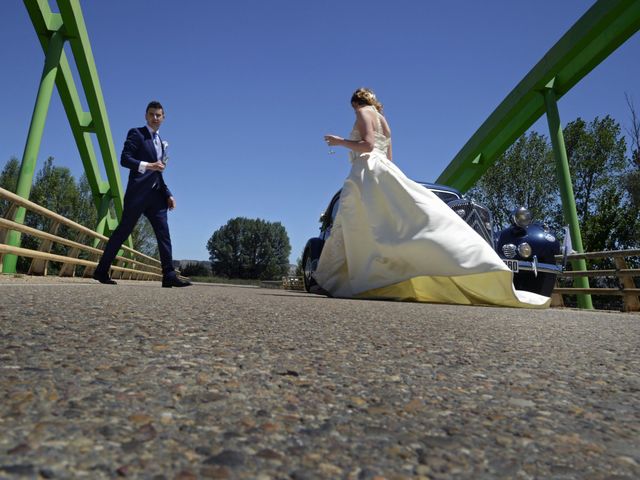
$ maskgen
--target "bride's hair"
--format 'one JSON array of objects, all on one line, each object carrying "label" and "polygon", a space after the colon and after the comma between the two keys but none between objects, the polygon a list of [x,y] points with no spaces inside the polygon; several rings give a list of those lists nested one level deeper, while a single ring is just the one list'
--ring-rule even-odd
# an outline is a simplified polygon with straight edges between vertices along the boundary
[{"label": "bride's hair", "polygon": [[378,101],[375,94],[371,89],[365,88],[358,88],[353,94],[351,98],[351,104],[355,103],[357,105],[367,105],[374,106],[378,112],[382,113],[383,109],[383,105]]}]

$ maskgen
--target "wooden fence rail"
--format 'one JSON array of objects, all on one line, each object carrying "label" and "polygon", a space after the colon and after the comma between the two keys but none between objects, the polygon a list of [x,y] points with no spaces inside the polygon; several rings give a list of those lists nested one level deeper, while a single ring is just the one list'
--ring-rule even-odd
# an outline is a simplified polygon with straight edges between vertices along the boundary
[{"label": "wooden fence rail", "polygon": [[[50,261],[62,263],[59,276],[76,276],[76,266],[85,266],[83,277],[91,276],[102,253],[102,247],[108,241],[107,237],[4,189],[0,188],[0,199],[10,202],[3,219],[0,217],[0,272],[2,268],[4,254],[11,254],[32,259],[28,274],[33,275],[46,275]],[[124,245],[122,249],[127,256],[116,256],[116,265],[111,267],[113,278],[145,280],[162,278],[160,261]],[[23,207],[33,213],[50,220],[49,233],[14,222],[15,213],[18,207]],[[38,238],[40,242],[37,250],[11,246],[5,243],[9,231],[15,231]],[[61,224],[78,233],[77,242],[56,235]],[[59,255],[49,252],[55,243],[69,247],[67,255]],[[78,258],[83,251],[89,259]],[[84,244],[84,242],[97,243],[96,247]]]},{"label": "wooden fence rail", "polygon": [[[640,277],[640,268],[629,268],[625,258],[640,256],[640,249],[593,252],[567,255],[567,261],[581,259],[589,260],[598,259],[612,259],[616,269],[602,269],[566,271],[559,276],[565,278],[586,277],[601,277],[617,278],[618,288],[588,288],[556,287],[553,292],[556,300],[553,305],[562,305],[562,295],[588,294],[597,295],[620,296],[623,300],[623,310],[629,312],[640,311],[640,289],[636,285],[634,278]],[[561,261],[562,256],[556,258]]]},{"label": "wooden fence rail", "polygon": [[[0,272],[4,255],[11,254],[32,259],[29,274],[46,276],[49,261],[62,263],[59,276],[75,276],[77,266],[84,266],[83,277],[91,276],[102,253],[102,247],[109,238],[8,191],[0,187],[0,199],[8,201],[9,205],[5,213],[4,218],[0,218]],[[587,259],[612,259],[616,269],[598,269],[578,271],[565,271],[559,277],[567,278],[580,277],[615,277],[618,281],[618,288],[576,288],[555,286],[553,305],[558,306],[563,304],[562,296],[579,294],[606,295],[623,297],[623,311],[640,311],[640,289],[636,285],[635,279],[640,277],[640,268],[629,268],[625,258],[640,256],[640,249],[629,250],[594,252],[568,255],[566,260]],[[116,265],[111,267],[113,278],[145,280],[162,278],[160,261],[123,245],[122,249],[126,256],[116,256]],[[17,207],[23,207],[33,213],[51,220],[48,233],[13,221]],[[15,231],[38,238],[40,242],[37,250],[7,245],[5,240],[9,231]],[[296,289],[302,288],[299,279],[295,277],[284,277],[281,282],[277,282],[281,288]],[[63,225],[78,233],[78,238],[74,241],[57,235],[58,228]],[[50,250],[54,244],[64,245],[69,249],[66,255],[52,254]],[[77,258],[83,252],[89,259]],[[96,246],[87,245],[83,242],[94,242]]]}]

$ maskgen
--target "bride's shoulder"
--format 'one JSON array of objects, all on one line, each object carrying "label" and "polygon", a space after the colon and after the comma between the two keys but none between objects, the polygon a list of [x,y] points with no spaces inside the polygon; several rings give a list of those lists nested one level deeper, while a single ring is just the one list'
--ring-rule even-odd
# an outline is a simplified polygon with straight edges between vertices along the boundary
[{"label": "bride's shoulder", "polygon": [[363,117],[374,117],[378,115],[378,113],[374,106],[367,106],[366,107],[360,108],[356,110],[356,116]]}]

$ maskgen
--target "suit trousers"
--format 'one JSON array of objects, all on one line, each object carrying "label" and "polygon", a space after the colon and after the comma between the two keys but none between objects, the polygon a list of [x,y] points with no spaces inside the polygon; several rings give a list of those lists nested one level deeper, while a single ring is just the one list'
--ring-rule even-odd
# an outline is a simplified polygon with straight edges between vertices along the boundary
[{"label": "suit trousers", "polygon": [[164,277],[170,276],[174,272],[171,241],[167,218],[167,197],[159,190],[150,190],[143,199],[132,202],[128,202],[126,197],[121,221],[113,232],[106,245],[102,256],[95,272],[102,276],[107,274],[113,261],[122,245],[132,232],[138,221],[143,214],[147,217],[154,231],[158,244],[158,248]]}]

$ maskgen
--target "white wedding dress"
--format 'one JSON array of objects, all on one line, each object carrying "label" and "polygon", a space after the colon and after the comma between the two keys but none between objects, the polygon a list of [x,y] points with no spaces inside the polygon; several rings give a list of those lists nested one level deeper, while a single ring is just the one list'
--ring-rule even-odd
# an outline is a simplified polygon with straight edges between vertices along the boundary
[{"label": "white wedding dress", "polygon": [[[339,297],[373,298],[459,304],[497,305],[514,307],[547,308],[551,299],[530,292],[513,290],[512,273],[487,242],[458,215],[433,193],[406,177],[398,167],[386,157],[390,139],[385,136],[378,116],[375,146],[370,153],[350,152],[352,167],[341,191],[340,203],[329,238],[325,242],[314,277],[318,284],[332,296]],[[350,139],[361,140],[359,131],[354,127]]]}]

